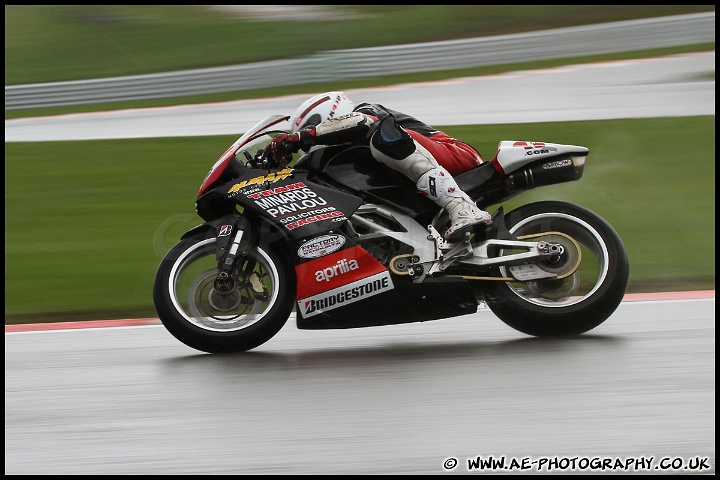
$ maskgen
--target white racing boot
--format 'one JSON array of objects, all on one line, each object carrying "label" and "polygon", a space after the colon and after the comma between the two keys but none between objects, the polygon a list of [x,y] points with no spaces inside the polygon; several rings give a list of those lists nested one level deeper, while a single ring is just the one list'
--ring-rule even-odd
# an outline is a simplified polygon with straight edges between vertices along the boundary
[{"label": "white racing boot", "polygon": [[445,168],[438,166],[422,174],[417,183],[417,189],[447,211],[449,216],[451,225],[444,234],[445,241],[460,239],[466,232],[471,231],[478,225],[488,226],[492,224],[492,218],[489,213],[479,208],[473,200],[464,192],[458,186],[454,179]]},{"label": "white racing boot", "polygon": [[447,211],[451,224],[444,236],[446,241],[458,239],[478,225],[492,225],[492,218],[489,213],[479,208],[467,194],[461,190],[449,172],[441,166],[428,150],[412,139],[406,131],[397,125],[394,117],[389,116],[382,120],[371,139],[370,149],[375,159],[402,173],[416,183],[417,189]]}]

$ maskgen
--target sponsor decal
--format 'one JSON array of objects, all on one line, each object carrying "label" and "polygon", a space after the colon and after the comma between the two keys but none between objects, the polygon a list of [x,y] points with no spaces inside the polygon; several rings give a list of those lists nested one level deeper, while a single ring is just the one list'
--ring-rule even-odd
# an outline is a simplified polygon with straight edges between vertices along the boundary
[{"label": "sponsor decal", "polygon": [[[318,194],[309,188],[303,187],[292,191],[280,192],[253,201],[259,207],[275,218],[289,215],[296,212],[301,212],[329,205],[326,200],[318,196]],[[251,194],[251,198],[255,196],[261,196],[263,192]]]},{"label": "sponsor decal", "polygon": [[300,219],[311,217],[330,212],[336,211],[335,207],[330,206],[325,208],[300,212],[295,215],[289,215],[283,218],[279,219],[279,222],[283,224],[296,221]]},{"label": "sponsor decal", "polygon": [[349,100],[344,93],[340,92],[337,95],[336,93],[333,103],[331,112],[328,118],[329,119],[334,118],[336,114],[337,109],[339,108],[340,104],[343,99],[348,100]]},{"label": "sponsor decal", "polygon": [[535,149],[542,148],[546,145],[545,144],[544,142],[530,142],[520,141],[515,143],[514,142],[513,147],[522,147],[526,149]]},{"label": "sponsor decal", "polygon": [[297,291],[297,299],[304,299],[382,272],[388,270],[360,246],[356,245],[300,264],[295,267],[296,275],[298,280]]},{"label": "sponsor decal", "polygon": [[298,182],[293,184],[292,184],[275,188],[263,190],[255,193],[248,193],[247,195],[249,198],[256,199],[294,190],[306,187],[306,185],[302,182]]},{"label": "sponsor decal", "polygon": [[302,244],[298,249],[297,253],[300,258],[318,258],[335,252],[341,248],[345,243],[346,239],[341,235],[331,234],[314,238]]},{"label": "sponsor decal", "polygon": [[323,281],[328,282],[335,276],[345,274],[359,269],[359,264],[357,260],[351,259],[352,260],[341,259],[334,265],[315,272],[315,279],[319,282]]},{"label": "sponsor decal", "polygon": [[231,196],[237,194],[242,188],[255,185],[260,185],[268,183],[274,183],[286,178],[292,174],[293,169],[286,168],[277,172],[273,172],[266,175],[259,176],[233,185],[228,192]]},{"label": "sponsor decal", "polygon": [[298,301],[298,306],[303,317],[308,318],[321,313],[356,302],[393,289],[394,287],[388,270],[376,274],[316,295]]},{"label": "sponsor decal", "polygon": [[569,159],[564,159],[566,160],[555,161],[542,164],[542,168],[545,169],[553,169],[563,167],[572,166],[572,161]]},{"label": "sponsor decal", "polygon": [[346,220],[344,213],[339,211],[333,211],[326,213],[324,213],[284,224],[288,230],[293,230],[299,227],[321,221],[331,219],[334,221],[341,221]]},{"label": "sponsor decal", "polygon": [[534,155],[545,154],[550,153],[550,151],[546,149],[537,149],[533,150],[529,150],[525,152],[525,155],[528,156]]},{"label": "sponsor decal", "polygon": [[219,232],[218,236],[228,236],[231,234],[232,230],[232,225],[222,225]]},{"label": "sponsor decal", "polygon": [[556,152],[557,148],[545,146],[547,145],[543,142],[528,142],[520,141],[514,143],[512,147],[523,147],[526,151],[524,156],[529,156],[542,154],[546,154],[552,152]]},{"label": "sponsor decal", "polygon": [[248,187],[241,192],[252,200],[256,206],[281,223],[289,230],[293,230],[304,225],[308,225],[319,221],[328,220],[339,222],[346,220],[345,214],[339,211],[309,187],[303,182],[297,182],[289,185],[272,188],[259,189],[257,185],[278,180],[287,177],[292,170],[286,169],[277,173],[259,177],[233,185],[229,192],[232,196],[238,193],[242,187]]}]

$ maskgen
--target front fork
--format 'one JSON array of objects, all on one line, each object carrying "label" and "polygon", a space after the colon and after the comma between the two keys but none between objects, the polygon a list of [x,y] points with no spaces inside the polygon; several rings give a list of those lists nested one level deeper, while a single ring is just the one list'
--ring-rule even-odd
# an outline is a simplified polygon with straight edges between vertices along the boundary
[{"label": "front fork", "polygon": [[[216,257],[218,264],[218,274],[214,282],[214,287],[218,294],[228,294],[236,289],[236,279],[240,278],[244,282],[248,280],[255,267],[255,261],[248,254],[257,241],[258,229],[253,229],[247,218],[237,214],[230,214],[208,223],[214,228],[216,239]],[[238,261],[242,259],[246,260],[242,263]]]}]

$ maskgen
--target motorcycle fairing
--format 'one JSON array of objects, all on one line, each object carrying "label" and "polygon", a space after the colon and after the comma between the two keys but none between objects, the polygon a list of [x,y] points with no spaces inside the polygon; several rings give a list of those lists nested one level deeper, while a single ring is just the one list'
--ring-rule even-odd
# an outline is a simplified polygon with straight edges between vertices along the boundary
[{"label": "motorcycle fairing", "polygon": [[[492,161],[498,171],[503,175],[516,170],[531,162],[563,156],[573,156],[582,157],[587,156],[589,151],[586,147],[545,142],[511,141],[501,141],[498,145],[498,149]],[[545,164],[550,168],[556,168],[564,165],[559,165]]]},{"label": "motorcycle fairing", "polygon": [[357,209],[364,201],[359,197],[323,186],[308,180],[306,172],[288,168],[275,172],[256,169],[249,169],[239,175],[237,179],[218,188],[231,200],[279,226],[294,239],[301,239],[338,229]]},{"label": "motorcycle fairing", "polygon": [[358,146],[336,145],[334,146],[315,148],[299,159],[295,166],[314,173],[346,190],[350,191],[372,203],[380,203],[391,207],[425,224],[431,219],[437,209],[436,204],[418,192],[415,184],[402,174],[375,160],[367,146]]},{"label": "motorcycle fairing", "polygon": [[[389,270],[362,248],[347,239],[342,244],[347,244],[347,248],[296,264],[295,268],[297,280],[297,300],[298,310],[306,319],[340,307],[358,302],[393,289],[394,285]],[[336,234],[335,242],[344,237]],[[309,242],[321,241],[313,239]],[[303,245],[298,250],[303,251]],[[307,245],[309,241],[302,244]]]},{"label": "motorcycle fairing", "polygon": [[475,313],[478,305],[475,293],[464,278],[428,278],[420,283],[414,283],[406,276],[395,275],[363,248],[341,232],[333,231],[298,241],[293,249],[297,284],[297,327],[303,329],[330,329],[385,325],[425,321]]},{"label": "motorcycle fairing", "polygon": [[461,278],[428,278],[421,283],[414,283],[391,273],[394,289],[377,294],[372,301],[362,301],[315,313],[310,317],[298,308],[296,322],[299,329],[311,330],[355,328],[421,322],[477,313],[478,304],[476,297],[467,281]]}]

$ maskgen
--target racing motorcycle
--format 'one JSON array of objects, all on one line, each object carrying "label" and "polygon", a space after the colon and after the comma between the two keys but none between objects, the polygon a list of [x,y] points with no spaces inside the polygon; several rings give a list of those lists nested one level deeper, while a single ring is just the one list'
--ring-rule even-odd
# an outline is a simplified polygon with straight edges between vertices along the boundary
[{"label": "racing motorcycle", "polygon": [[492,160],[453,177],[483,210],[498,204],[491,226],[453,241],[444,241],[443,232],[450,225],[445,211],[419,193],[409,179],[373,159],[368,146],[340,145],[314,147],[294,161],[267,158],[263,150],[290,117],[268,116],[245,133],[217,160],[202,183],[196,199],[196,213],[206,222],[186,232],[160,263],[154,280],[153,297],[159,319],[176,339],[197,350],[210,353],[247,351],[266,343],[284,326],[295,309],[297,329],[340,329],[427,321],[473,314],[483,302],[502,322],[529,336],[576,336],[599,326],[616,310],[626,291],[630,268],[625,247],[615,230],[599,215],[583,207],[562,201],[543,201],[526,204],[505,213],[501,203],[529,189],[581,179],[589,150],[582,146],[526,141],[501,141]]}]

